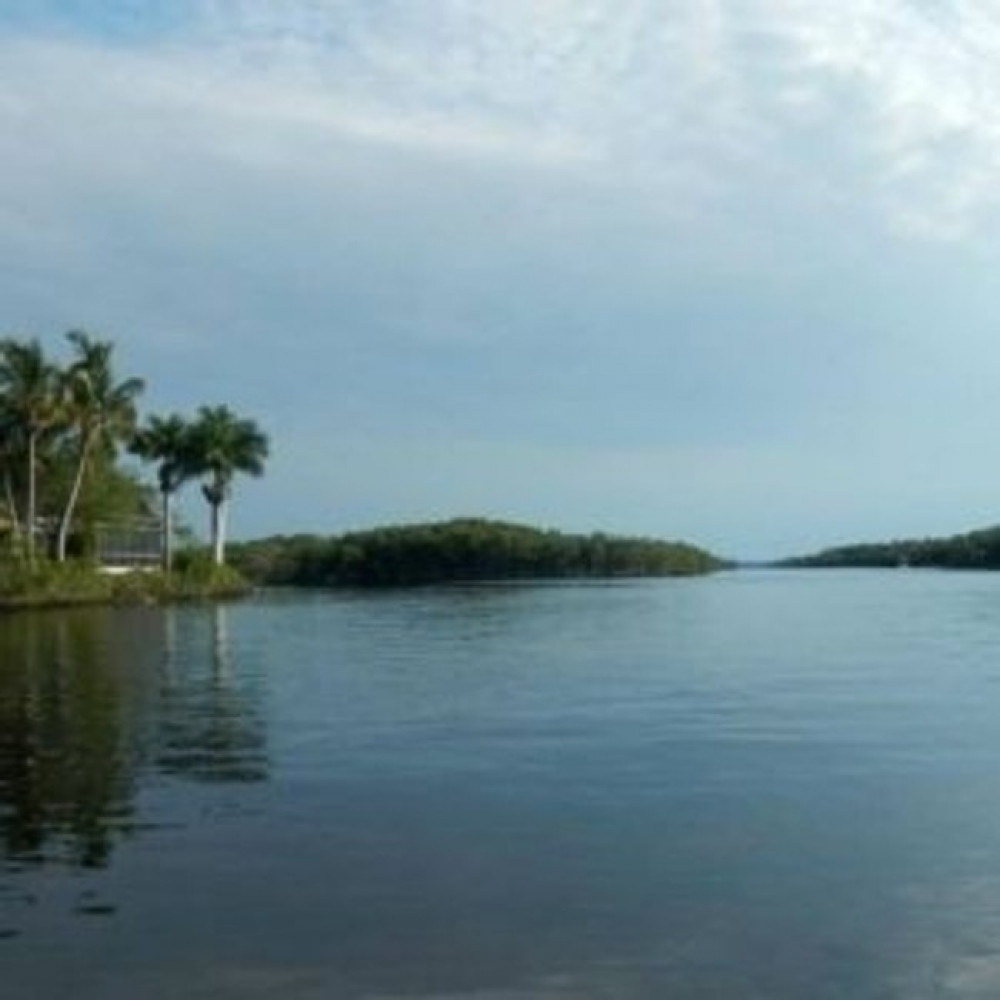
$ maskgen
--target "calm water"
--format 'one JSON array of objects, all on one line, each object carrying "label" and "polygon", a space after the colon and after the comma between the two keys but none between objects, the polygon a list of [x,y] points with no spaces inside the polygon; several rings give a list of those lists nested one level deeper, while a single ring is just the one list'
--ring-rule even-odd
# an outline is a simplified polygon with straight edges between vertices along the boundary
[{"label": "calm water", "polygon": [[994,998],[1000,994],[1000,574],[744,572],[695,581],[436,589],[373,595],[275,595],[228,607],[42,614],[0,618],[0,993],[5,999],[376,998],[769,1000]]}]

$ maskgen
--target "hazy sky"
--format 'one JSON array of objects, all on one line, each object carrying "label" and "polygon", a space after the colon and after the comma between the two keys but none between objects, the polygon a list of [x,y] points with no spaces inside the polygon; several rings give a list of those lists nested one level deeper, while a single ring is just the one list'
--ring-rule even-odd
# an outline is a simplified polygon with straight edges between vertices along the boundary
[{"label": "hazy sky", "polygon": [[[68,327],[87,327],[117,341],[121,372],[149,377],[148,409],[161,411],[223,401],[260,421],[274,438],[268,477],[239,489],[233,516],[236,535],[305,530],[331,532],[378,523],[478,513],[558,527],[687,538],[730,556],[772,556],[860,538],[948,533],[1000,520],[1000,7],[968,0],[176,0],[4,0],[0,5],[0,329],[57,342]],[[201,504],[193,490],[183,506],[200,525]]]}]

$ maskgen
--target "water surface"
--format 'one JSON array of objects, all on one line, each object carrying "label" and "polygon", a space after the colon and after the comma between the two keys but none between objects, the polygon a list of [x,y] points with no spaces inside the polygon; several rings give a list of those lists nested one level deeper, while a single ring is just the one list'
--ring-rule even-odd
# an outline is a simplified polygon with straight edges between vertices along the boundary
[{"label": "water surface", "polygon": [[403,998],[646,998],[761,1000],[996,997],[1000,985],[1000,575],[908,572],[737,572],[700,580],[438,588],[371,594],[274,594],[229,606],[26,614],[0,619],[0,961],[6,998]]}]

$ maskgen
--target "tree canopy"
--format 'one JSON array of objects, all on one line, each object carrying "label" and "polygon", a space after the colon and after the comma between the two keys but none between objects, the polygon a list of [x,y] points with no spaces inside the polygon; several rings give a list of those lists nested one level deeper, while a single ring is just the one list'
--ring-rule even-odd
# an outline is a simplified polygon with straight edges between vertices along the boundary
[{"label": "tree canopy", "polygon": [[151,415],[140,425],[138,407],[146,382],[137,376],[118,377],[113,343],[78,329],[65,335],[71,356],[63,362],[50,356],[39,338],[0,338],[0,536],[9,539],[8,553],[33,563],[39,550],[61,562],[70,554],[85,554],[93,549],[99,524],[156,516],[149,492],[134,473],[118,462],[122,446],[143,460],[157,462],[157,480],[161,496],[162,552],[168,569],[172,553],[171,499],[187,480],[202,478],[211,514],[211,530],[216,563],[224,560],[226,506],[231,496],[233,479],[239,474],[262,475],[268,452],[267,438],[254,421],[238,416],[226,406],[202,406],[194,417]]},{"label": "tree canopy", "polygon": [[220,566],[225,560],[226,511],[232,488],[232,482],[238,473],[256,477],[262,475],[269,450],[269,441],[254,421],[239,417],[226,406],[200,407],[197,418],[190,428],[186,459],[191,473],[203,476],[202,492],[211,509],[211,542],[214,562]]},{"label": "tree canopy", "polygon": [[603,534],[574,534],[479,518],[462,518],[443,522],[378,528],[327,538],[307,535],[278,537],[233,546],[233,564],[249,577],[263,583],[323,586],[368,586],[407,585],[439,582],[581,577],[598,578],[698,575],[725,567],[725,561],[687,543],[640,538],[626,538]]},{"label": "tree canopy", "polygon": [[884,542],[850,544],[826,549],[816,553],[782,560],[778,565],[783,567],[824,568],[872,568],[919,567],[958,569],[1000,569],[1000,525],[945,537],[916,539],[901,539]]}]

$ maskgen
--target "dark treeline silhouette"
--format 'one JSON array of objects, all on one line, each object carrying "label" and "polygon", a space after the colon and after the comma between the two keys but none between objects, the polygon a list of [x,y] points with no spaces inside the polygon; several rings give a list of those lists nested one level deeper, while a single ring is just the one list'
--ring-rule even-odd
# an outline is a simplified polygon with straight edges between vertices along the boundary
[{"label": "dark treeline silhouette", "polygon": [[313,535],[279,536],[232,546],[231,557],[234,565],[256,582],[275,585],[327,586],[390,586],[440,582],[544,578],[674,576],[703,574],[722,568],[726,563],[706,551],[685,543],[594,534],[571,534],[485,519],[467,518],[435,523],[377,528],[326,538]]},{"label": "dark treeline silhouette", "polygon": [[783,560],[776,565],[787,567],[845,567],[878,568],[903,566],[960,569],[1000,569],[1000,525],[943,538],[905,539],[879,543],[852,544],[826,549],[817,553]]}]

